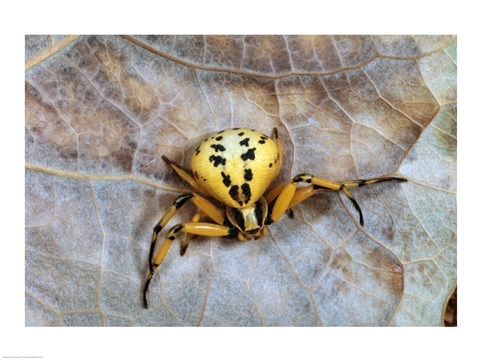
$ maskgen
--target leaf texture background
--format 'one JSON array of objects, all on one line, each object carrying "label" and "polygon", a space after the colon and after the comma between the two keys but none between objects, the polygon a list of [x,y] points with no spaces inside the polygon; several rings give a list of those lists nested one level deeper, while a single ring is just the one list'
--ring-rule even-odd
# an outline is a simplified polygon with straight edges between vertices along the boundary
[{"label": "leaf texture background", "polygon": [[[26,228],[25,301],[27,326],[442,326],[445,305],[456,283],[456,36],[27,36],[25,88]],[[336,180],[366,178],[393,174],[406,177],[409,183],[386,183],[353,190],[365,216],[365,226],[360,228],[355,211],[343,196],[335,193],[318,194],[296,207],[293,220],[286,216],[270,227],[270,235],[258,241],[242,242],[232,239],[194,237],[185,257],[180,257],[178,243],[173,246],[150,286],[150,309],[142,308],[141,289],[145,275],[152,228],[179,192],[189,189],[161,160],[162,154],[190,168],[190,155],[204,137],[228,127],[250,127],[268,134],[277,126],[285,148],[284,167],[277,181],[286,181],[301,171]],[[196,210],[188,204],[169,223],[173,225],[188,220]]]}]

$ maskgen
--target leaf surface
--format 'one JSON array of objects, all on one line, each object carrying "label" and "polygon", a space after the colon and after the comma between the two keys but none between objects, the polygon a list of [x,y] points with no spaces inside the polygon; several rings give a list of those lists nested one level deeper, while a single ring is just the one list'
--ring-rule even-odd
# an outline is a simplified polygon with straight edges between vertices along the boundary
[{"label": "leaf surface", "polygon": [[[281,326],[441,326],[445,305],[456,284],[456,37],[449,36],[120,36],[56,37],[26,37],[26,153],[26,326]],[[145,275],[152,228],[179,193],[189,189],[160,159],[163,154],[189,168],[192,153],[204,137],[228,127],[250,127],[268,134],[277,126],[284,146],[284,166],[277,183],[305,171],[334,181],[392,175],[407,177],[409,183],[384,183],[352,190],[363,210],[366,225],[360,227],[355,210],[342,194],[321,193],[296,206],[293,219],[286,216],[269,227],[271,234],[258,241],[242,242],[232,239],[194,237],[185,256],[180,257],[178,243],[174,244],[151,284],[149,310],[142,308],[141,289]],[[196,210],[189,203],[172,218],[171,225],[189,220]]]}]

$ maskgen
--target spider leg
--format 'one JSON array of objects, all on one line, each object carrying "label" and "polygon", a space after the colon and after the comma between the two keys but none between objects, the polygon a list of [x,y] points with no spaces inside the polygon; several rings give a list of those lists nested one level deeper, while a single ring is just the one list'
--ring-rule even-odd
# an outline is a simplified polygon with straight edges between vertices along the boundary
[{"label": "spider leg", "polygon": [[288,208],[289,209],[301,202],[314,195],[320,192],[324,192],[329,191],[329,190],[321,189],[317,189],[313,186],[315,185],[311,185],[306,187],[298,189],[297,187],[297,189],[289,203]]},{"label": "spider leg", "polygon": [[268,204],[271,204],[278,196],[286,185],[287,184],[279,183],[268,192],[264,197]]},{"label": "spider leg", "polygon": [[[312,185],[307,187],[298,189],[297,188],[290,202],[286,211],[289,218],[294,218],[294,215],[292,207],[296,205],[311,196],[316,194],[316,193],[328,191],[332,191],[334,190],[318,189]],[[273,207],[274,201],[278,196],[287,184],[280,183],[270,190],[264,197],[271,208]]]},{"label": "spider leg", "polygon": [[279,156],[279,160],[282,161],[283,157],[283,146],[281,141],[279,137],[277,128],[273,128],[272,133],[272,139],[275,141],[277,148]]},{"label": "spider leg", "polygon": [[[270,205],[280,193],[286,185],[287,184],[279,183],[268,192],[264,197],[268,204]],[[280,161],[280,165],[278,168],[280,172],[283,155],[283,146],[279,137],[277,128],[273,128],[272,133],[272,138],[275,142],[277,147],[278,153],[278,161]]]},{"label": "spider leg", "polygon": [[[188,246],[191,239],[194,234],[188,232],[185,238],[182,242],[180,251],[180,255],[183,256],[184,255],[186,251]],[[200,219],[204,214],[202,211],[199,211],[193,216],[190,222],[194,223],[198,223]]]},{"label": "spider leg", "polygon": [[227,236],[231,234],[231,230],[229,227],[217,224],[196,222],[186,222],[188,223],[178,224],[174,226],[169,230],[163,243],[156,253],[151,264],[151,266],[144,285],[143,292],[143,303],[145,308],[148,308],[147,293],[151,280],[156,270],[166,256],[171,245],[176,238],[178,233],[183,232],[189,234],[193,234],[205,236]]},{"label": "spider leg", "polygon": [[153,229],[149,255],[149,268],[152,272],[152,263],[154,251],[158,235],[179,208],[183,206],[186,202],[190,200],[205,214],[217,223],[222,225],[224,222],[224,216],[223,211],[218,208],[212,203],[206,199],[195,193],[186,193],[178,196],[166,212],[160,219]]},{"label": "spider leg", "polygon": [[179,176],[197,191],[201,191],[201,190],[197,184],[196,180],[192,177],[191,172],[191,171],[183,167],[177,163],[168,159],[166,156],[162,156],[162,158]]},{"label": "spider leg", "polygon": [[[342,191],[350,200],[359,214],[359,223],[363,226],[363,215],[359,205],[348,189],[369,185],[381,182],[392,181],[399,181],[404,182],[408,180],[400,177],[383,177],[368,179],[350,180],[339,182],[317,177],[310,174],[303,173],[296,176],[287,184],[283,188],[278,195],[272,210],[269,223],[278,221],[288,208],[302,201],[320,191]],[[296,189],[300,182],[308,183],[312,185],[302,189]]]}]

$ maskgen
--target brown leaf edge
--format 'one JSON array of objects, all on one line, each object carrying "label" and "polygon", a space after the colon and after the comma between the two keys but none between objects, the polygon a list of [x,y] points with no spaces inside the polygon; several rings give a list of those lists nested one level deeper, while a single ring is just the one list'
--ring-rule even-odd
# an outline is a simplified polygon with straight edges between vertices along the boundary
[{"label": "brown leaf edge", "polygon": [[448,302],[446,304],[444,314],[444,326],[447,327],[457,327],[457,286],[455,286],[455,287],[449,298]]}]

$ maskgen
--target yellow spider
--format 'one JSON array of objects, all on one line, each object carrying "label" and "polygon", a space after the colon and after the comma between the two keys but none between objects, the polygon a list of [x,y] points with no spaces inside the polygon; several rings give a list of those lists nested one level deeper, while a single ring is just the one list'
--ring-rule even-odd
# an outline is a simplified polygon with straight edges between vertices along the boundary
[{"label": "yellow spider", "polygon": [[[267,226],[278,221],[285,212],[296,204],[321,191],[342,191],[350,200],[359,214],[359,222],[363,227],[363,217],[360,207],[348,189],[381,182],[395,180],[403,182],[407,180],[399,177],[384,177],[360,180],[333,181],[304,173],[295,176],[286,184],[279,184],[265,194],[266,190],[279,173],[282,166],[282,145],[275,128],[271,138],[260,132],[244,128],[233,128],[220,131],[204,140],[195,151],[192,157],[192,172],[163,156],[163,160],[184,180],[192,186],[195,192],[183,194],[177,197],[172,205],[154,227],[149,255],[149,270],[143,290],[144,307],[148,308],[147,295],[148,288],[155,271],[164,259],[172,243],[176,238],[178,233],[187,233],[181,245],[180,255],[184,255],[192,235],[213,236],[222,236],[237,235],[239,240],[259,239],[267,234]],[[161,247],[155,253],[155,247],[158,235],[179,208],[190,200],[200,209],[189,222],[175,225],[169,230]],[[226,210],[221,209],[205,198],[200,196],[197,191],[216,199],[226,205]],[[198,222],[202,216],[210,218],[213,222]],[[300,182],[308,182],[309,186],[296,189]]]}]

